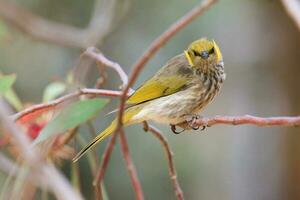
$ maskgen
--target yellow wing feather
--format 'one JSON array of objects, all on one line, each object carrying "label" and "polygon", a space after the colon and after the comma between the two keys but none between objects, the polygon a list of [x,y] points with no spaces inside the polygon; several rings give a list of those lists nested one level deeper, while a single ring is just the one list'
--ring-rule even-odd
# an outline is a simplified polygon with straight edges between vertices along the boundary
[{"label": "yellow wing feather", "polygon": [[159,77],[159,80],[156,76],[152,78],[146,82],[138,89],[136,91],[127,101],[128,104],[138,104],[147,101],[155,99],[160,97],[169,95],[174,93],[178,91],[185,85],[187,81],[185,77],[175,76],[171,76],[167,77]]}]

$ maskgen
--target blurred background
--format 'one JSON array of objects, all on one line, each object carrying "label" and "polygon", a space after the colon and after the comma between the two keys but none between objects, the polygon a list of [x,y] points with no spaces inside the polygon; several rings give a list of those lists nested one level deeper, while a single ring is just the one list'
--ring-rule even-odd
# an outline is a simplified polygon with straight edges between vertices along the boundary
[{"label": "blurred background", "polygon": [[[241,115],[248,114],[263,116],[300,115],[300,105],[299,74],[300,42],[299,31],[278,0],[227,0],[219,2],[170,40],[146,66],[135,84],[135,88],[154,73],[170,58],[182,52],[190,42],[202,37],[213,39],[218,43],[223,54],[227,76],[224,86],[219,95],[201,115],[205,116],[224,115]],[[74,36],[74,43],[69,36],[70,42],[51,41],[31,36],[19,30],[18,25],[0,19],[0,69],[3,74],[16,73],[17,77],[15,88],[22,101],[36,103],[41,101],[44,88],[53,80],[64,79],[68,73],[78,65],[80,55],[86,47],[95,45],[110,59],[119,63],[129,74],[133,64],[150,43],[177,19],[200,2],[196,0],[154,0],[150,1],[130,0],[28,0],[6,1],[0,0],[0,17],[11,10],[5,7],[6,2],[11,2],[49,21],[74,27],[74,32],[92,27],[90,33]],[[221,125],[208,128],[204,131],[185,132],[175,136],[167,125],[157,125],[168,139],[173,151],[178,177],[186,198],[190,200],[208,200],[221,199],[225,200],[300,199],[300,133],[299,128],[239,126],[229,126]],[[171,182],[168,174],[167,161],[161,145],[153,136],[143,131],[140,124],[126,129],[131,152],[144,192],[146,199],[175,199]],[[114,152],[104,180],[109,199],[131,199],[135,198],[119,147]],[[84,157],[80,162],[81,184],[84,196],[88,199],[92,199],[92,178]],[[97,130],[102,130],[114,116],[104,117],[104,113],[115,108],[118,102],[116,98],[93,122]],[[120,82],[114,71],[108,70],[108,81],[104,88],[117,89]],[[92,66],[87,74],[86,84],[90,86],[97,78],[97,68]],[[69,177],[70,161],[62,162],[62,167]],[[105,144],[97,145],[97,154],[101,157]],[[69,30],[60,29],[57,33],[57,37],[67,34]],[[79,132],[83,137],[87,136],[86,128],[82,127]],[[5,175],[0,172],[0,185],[5,181]],[[103,21],[103,13],[111,18]]]}]

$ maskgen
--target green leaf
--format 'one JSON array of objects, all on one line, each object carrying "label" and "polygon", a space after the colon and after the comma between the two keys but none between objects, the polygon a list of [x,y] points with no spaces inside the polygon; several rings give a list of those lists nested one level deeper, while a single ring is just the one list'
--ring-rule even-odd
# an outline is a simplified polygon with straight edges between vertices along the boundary
[{"label": "green leaf", "polygon": [[10,105],[11,105],[18,111],[22,110],[23,106],[19,98],[13,89],[14,88],[10,88],[9,90],[5,92],[4,96],[6,100],[7,100]]},{"label": "green leaf", "polygon": [[[21,110],[23,106],[20,100],[16,94],[12,86],[16,79],[16,77],[14,74],[10,75],[2,75],[1,70],[0,72],[0,95],[3,95],[10,105],[11,105],[18,111],[20,111]],[[1,24],[1,20],[0,22]]]},{"label": "green leaf", "polygon": [[41,132],[34,142],[34,144],[36,144],[47,139],[48,138],[58,134],[61,134],[70,129],[74,128],[90,119],[96,115],[108,102],[108,99],[101,99],[97,98],[99,99],[94,99],[82,100],[74,103],[68,106],[61,111],[53,120],[49,122],[46,126]]},{"label": "green leaf", "polygon": [[6,94],[4,93],[7,92],[12,86],[16,79],[16,75],[14,74],[10,74],[12,75],[6,75],[0,76],[0,95]]},{"label": "green leaf", "polygon": [[66,89],[66,85],[64,83],[60,82],[52,82],[54,83],[50,83],[45,89],[43,97],[43,102],[46,102],[54,99],[63,93]]}]

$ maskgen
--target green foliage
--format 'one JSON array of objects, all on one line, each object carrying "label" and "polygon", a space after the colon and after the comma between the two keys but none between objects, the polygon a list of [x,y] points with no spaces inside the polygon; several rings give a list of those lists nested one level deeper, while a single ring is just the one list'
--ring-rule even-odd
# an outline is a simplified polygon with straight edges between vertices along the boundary
[{"label": "green foliage", "polygon": [[20,100],[16,94],[12,87],[16,80],[16,75],[14,74],[10,74],[12,75],[0,75],[0,95],[3,95],[5,98],[9,103],[11,105],[18,111],[22,109],[22,104]]},{"label": "green foliage", "polygon": [[93,117],[108,103],[108,99],[101,99],[97,98],[99,99],[94,99],[82,100],[74,103],[68,106],[61,111],[53,120],[49,122],[46,126],[41,132],[34,142],[34,144],[36,144],[40,142],[45,140],[50,137],[59,134],[61,134],[68,130],[76,127],[82,123],[86,122],[87,121]]},{"label": "green foliage", "polygon": [[12,106],[18,111],[22,110],[23,106],[21,101],[20,100],[18,96],[13,89],[14,88],[10,88],[4,95],[5,99],[8,101],[11,106]]},{"label": "green foliage", "polygon": [[0,76],[0,95],[4,95],[12,86],[14,83],[16,79],[16,75],[14,74],[10,74],[12,75],[6,75]]},{"label": "green foliage", "polygon": [[47,86],[45,89],[43,96],[43,102],[46,102],[52,100],[56,98],[63,93],[66,89],[66,85],[62,82],[53,82],[48,85]]}]

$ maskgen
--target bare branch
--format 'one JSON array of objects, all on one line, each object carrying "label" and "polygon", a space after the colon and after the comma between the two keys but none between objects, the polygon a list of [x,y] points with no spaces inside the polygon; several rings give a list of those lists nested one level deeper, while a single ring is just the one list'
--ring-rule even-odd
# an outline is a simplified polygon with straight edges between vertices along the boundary
[{"label": "bare branch", "polygon": [[[117,137],[113,137],[112,135],[111,139],[106,146],[106,147],[102,155],[102,157],[100,165],[97,171],[99,171],[98,172],[93,182],[94,187],[101,187],[101,183],[104,177],[105,172],[107,168],[111,154],[113,150],[114,146],[116,142]],[[115,133],[114,135],[116,135]],[[100,189],[101,191],[101,188]]]},{"label": "bare branch", "polygon": [[294,22],[296,25],[299,31],[300,29],[300,4],[299,0],[281,0],[282,3],[286,11],[291,18]]},{"label": "bare branch", "polygon": [[[96,60],[102,64],[106,66],[111,68],[117,72],[122,82],[122,86],[121,88],[125,87],[128,83],[128,77],[127,75],[122,68],[118,63],[113,62],[105,57],[97,48],[93,47],[90,47],[86,49],[86,51],[81,55],[84,56],[88,56]],[[133,91],[130,87],[128,92],[130,95]]]},{"label": "bare branch", "polygon": [[111,97],[116,96],[120,96],[122,92],[118,91],[111,90],[95,89],[90,89],[86,88],[84,89],[80,89],[77,91],[73,93],[68,94],[52,101],[46,103],[38,104],[37,104],[15,114],[10,117],[15,121],[17,121],[24,122],[28,120],[27,118],[33,118],[40,115],[45,112],[56,109],[59,105],[78,98],[82,95],[90,95],[90,97],[105,96]]},{"label": "bare branch", "polygon": [[300,126],[300,116],[290,117],[283,117],[285,116],[279,117],[269,117],[265,118],[248,115],[243,115],[245,116],[217,116],[210,118],[205,118],[203,117],[195,121],[195,125],[202,126],[211,126],[220,124],[235,125],[242,125],[249,124],[259,126]]},{"label": "bare branch", "polygon": [[124,158],[126,162],[127,169],[130,175],[130,176],[133,186],[136,195],[136,199],[139,200],[143,200],[144,198],[142,188],[140,182],[138,178],[137,173],[135,168],[131,157],[129,151],[127,140],[123,130],[121,130],[120,137],[120,142]]},{"label": "bare branch", "polygon": [[59,199],[73,199],[78,200],[83,199],[78,193],[74,192],[72,188],[67,181],[53,166],[48,164],[43,161],[38,153],[33,149],[27,136],[19,127],[6,117],[9,116],[10,112],[4,103],[2,99],[0,99],[0,120],[5,128],[6,128],[11,135],[19,149],[20,149],[21,155],[24,160],[29,165],[31,170],[38,178],[41,183],[48,186],[56,196]]},{"label": "bare branch", "polygon": [[[139,200],[144,200],[142,188],[135,169],[132,159],[130,155],[127,141],[123,131],[120,135],[120,142],[122,149],[122,151],[130,177],[132,182],[134,191],[135,191],[136,197]],[[115,70],[118,74],[122,82],[122,86],[121,88],[125,87],[128,83],[128,78],[127,74],[123,71],[122,67],[117,63],[113,62],[108,59],[97,49],[93,47],[89,47],[82,55],[84,56],[88,56],[94,59],[98,62],[103,65],[111,68]],[[105,157],[103,157],[97,177],[94,182],[94,185],[98,194],[101,190],[101,181],[103,176],[109,160],[107,159],[109,158],[113,148],[116,138],[113,138],[112,144],[107,146],[107,148],[105,152],[109,152],[108,153],[104,153]],[[129,93],[132,93],[133,91],[130,87],[129,89]]]},{"label": "bare branch", "polygon": [[168,161],[169,171],[170,177],[172,181],[175,194],[178,200],[183,200],[184,198],[183,193],[177,178],[177,175],[173,159],[173,153],[168,143],[166,138],[162,135],[161,131],[154,127],[155,126],[150,125],[146,122],[144,122],[144,129],[146,132],[150,131],[161,143],[164,148],[167,155]]},{"label": "bare branch", "polygon": [[[120,135],[120,142],[122,149],[122,151],[126,164],[132,183],[134,191],[135,191],[136,197],[139,200],[144,200],[142,188],[135,169],[132,159],[130,155],[127,141],[123,131]],[[105,57],[99,50],[94,47],[90,47],[81,55],[84,56],[88,56],[96,60],[97,60],[98,63],[111,68],[117,72],[122,82],[122,86],[121,88],[125,87],[128,83],[128,78],[122,67],[117,63],[113,62]],[[101,196],[101,181],[108,163],[110,155],[113,149],[114,143],[115,145],[116,138],[113,138],[113,140],[111,144],[107,146],[104,155],[102,162],[101,162],[99,171],[94,182],[94,186],[96,187],[95,191]],[[129,93],[131,93],[134,91],[131,89],[129,89]]]},{"label": "bare branch", "polygon": [[114,18],[112,17],[115,12],[117,4],[117,0],[104,0],[104,2],[97,0],[93,16],[88,27],[86,29],[82,29],[64,24],[53,22],[36,15],[12,2],[7,0],[0,0],[0,17],[5,21],[16,28],[25,33],[28,34],[34,38],[44,41],[56,43],[56,44],[70,47],[83,48],[90,46],[96,45],[100,41],[108,34],[111,29]]}]

